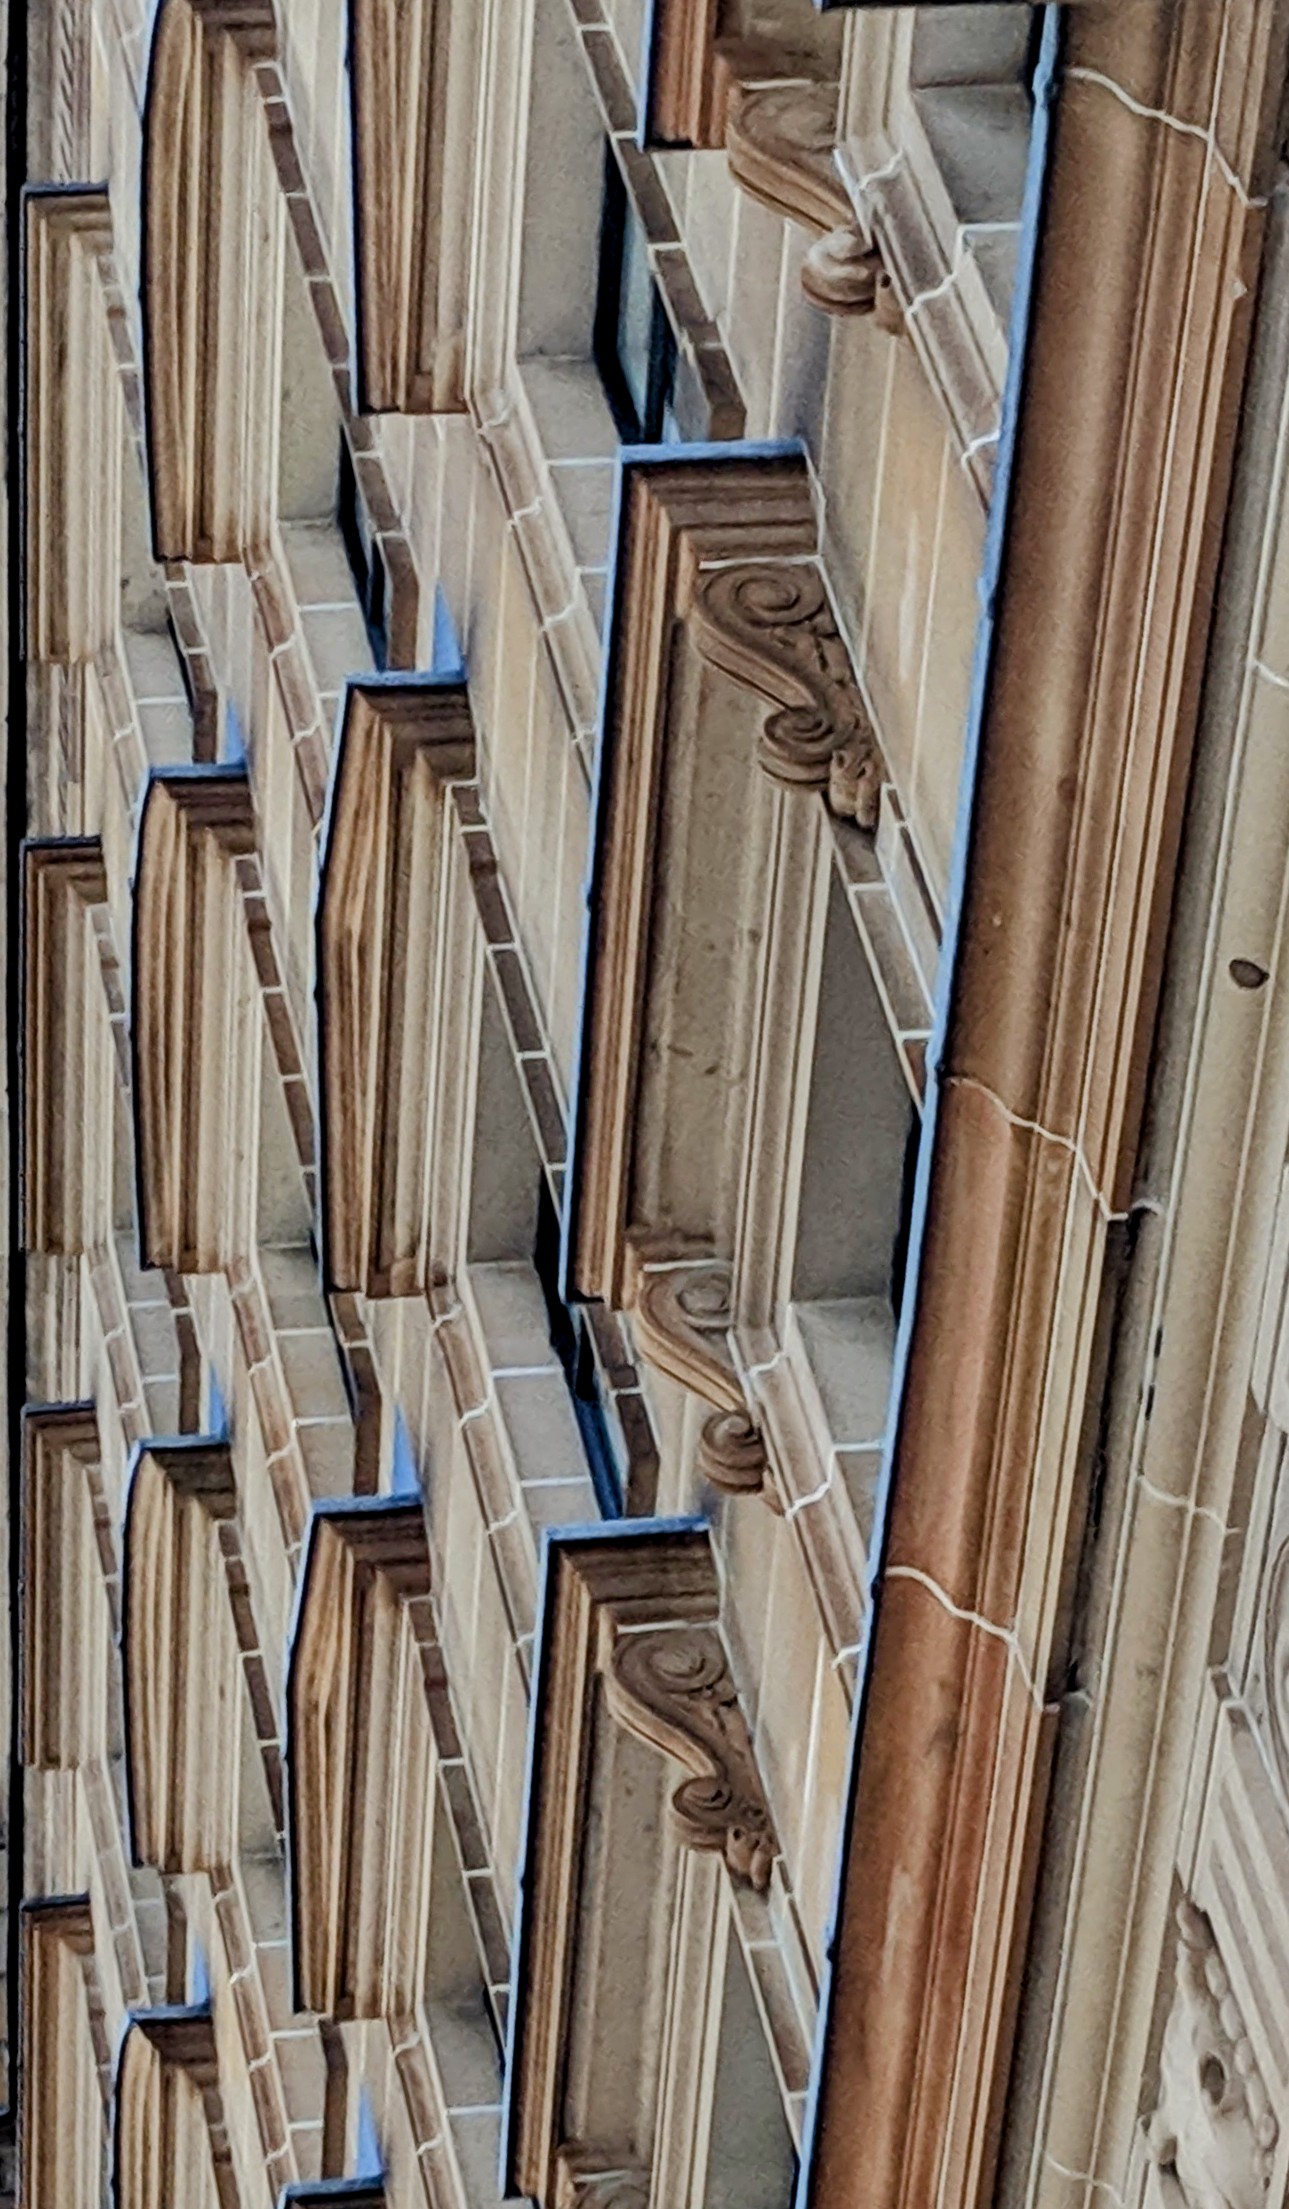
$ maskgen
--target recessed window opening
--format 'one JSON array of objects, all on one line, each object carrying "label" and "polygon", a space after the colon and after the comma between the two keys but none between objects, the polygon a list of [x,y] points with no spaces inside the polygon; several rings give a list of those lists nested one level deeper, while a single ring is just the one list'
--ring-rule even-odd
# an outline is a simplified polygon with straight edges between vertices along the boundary
[{"label": "recessed window opening", "polygon": [[360,490],[348,441],[342,430],[340,436],[337,487],[337,519],[361,607],[375,664],[381,671],[388,666],[388,615],[386,570],[377,537]]},{"label": "recessed window opening", "polygon": [[650,269],[645,231],[628,197],[624,179],[611,148],[606,144],[600,238],[599,279],[593,337],[594,358],[619,435],[629,444],[678,440],[673,405],[677,358],[676,340],[658,286]]}]

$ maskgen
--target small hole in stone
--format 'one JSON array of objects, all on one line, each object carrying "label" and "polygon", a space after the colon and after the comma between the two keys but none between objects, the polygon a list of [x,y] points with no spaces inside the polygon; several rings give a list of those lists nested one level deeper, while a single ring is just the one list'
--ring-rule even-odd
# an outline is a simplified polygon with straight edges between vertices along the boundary
[{"label": "small hole in stone", "polygon": [[1201,2065],[1200,2078],[1201,2090],[1210,2103],[1216,2106],[1221,2104],[1226,2091],[1227,2075],[1221,2060],[1215,2054],[1209,2054]]},{"label": "small hole in stone", "polygon": [[1229,970],[1231,977],[1238,986],[1244,989],[1253,990],[1261,988],[1268,979],[1268,970],[1253,961],[1241,958],[1235,958],[1230,961]]}]

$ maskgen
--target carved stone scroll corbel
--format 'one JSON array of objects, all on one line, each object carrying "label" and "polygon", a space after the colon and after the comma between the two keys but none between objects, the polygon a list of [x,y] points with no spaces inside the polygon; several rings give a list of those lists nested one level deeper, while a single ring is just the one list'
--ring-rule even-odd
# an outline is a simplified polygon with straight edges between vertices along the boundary
[{"label": "carved stone scroll corbel", "polygon": [[823,789],[832,810],[868,829],[875,828],[883,769],[878,744],[818,568],[814,562],[749,562],[700,574],[694,589],[690,633],[703,658],[776,708],[766,719],[760,742],[760,763],[773,778],[790,787]]},{"label": "carved stone scroll corbel", "polygon": [[680,1838],[687,1847],[721,1853],[730,1871],[762,1892],[767,1887],[777,1846],[749,1735],[719,1632],[713,1625],[688,1626],[621,1635],[616,1644],[604,1687],[612,1714],[640,1738],[675,1758],[691,1773],[672,1794],[671,1809]]},{"label": "carved stone scroll corbel", "polygon": [[771,1478],[763,1436],[749,1414],[726,1338],[732,1322],[729,1267],[711,1259],[643,1271],[633,1310],[636,1342],[643,1356],[657,1369],[714,1407],[702,1430],[698,1455],[700,1469],[713,1485],[732,1495],[761,1494],[774,1510],[781,1509]]},{"label": "carved stone scroll corbel", "polygon": [[838,85],[808,79],[743,87],[731,103],[726,130],[726,147],[733,179],[762,205],[818,234],[802,267],[802,285],[808,299],[822,311],[838,316],[872,314],[880,327],[893,336],[904,331],[903,315],[880,253],[861,231],[836,165]]}]

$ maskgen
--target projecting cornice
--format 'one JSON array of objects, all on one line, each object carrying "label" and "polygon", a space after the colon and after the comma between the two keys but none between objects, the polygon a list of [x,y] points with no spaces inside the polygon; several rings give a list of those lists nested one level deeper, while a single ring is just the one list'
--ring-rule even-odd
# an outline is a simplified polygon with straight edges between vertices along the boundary
[{"label": "projecting cornice", "polygon": [[805,804],[814,791],[863,824],[873,822],[882,771],[879,749],[827,594],[807,465],[796,450],[730,449],[625,465],[595,830],[594,883],[573,1169],[570,1275],[577,1292],[622,1307],[631,1288],[631,1252],[732,1259],[746,1097],[739,1054],[747,1047],[738,991],[748,976],[743,929],[762,926],[779,789]]},{"label": "projecting cornice", "polygon": [[22,2006],[21,2099],[19,2197],[25,2209],[97,2209],[102,2199],[104,2113],[89,2014],[86,1975],[94,1953],[94,1929],[89,1894],[45,1897],[24,1905],[21,1916]]},{"label": "projecting cornice", "polygon": [[110,1144],[112,1068],[88,999],[101,993],[89,909],[107,902],[107,886],[101,843],[96,837],[29,840],[22,850],[22,945],[24,984],[22,1176],[24,1239],[28,1251],[76,1256],[106,1235],[110,1212],[110,1171],[102,1152]]},{"label": "projecting cornice", "polygon": [[269,225],[257,204],[268,162],[267,137],[251,64],[275,51],[274,15],[269,0],[161,0],[154,24],[143,121],[143,368],[154,543],[159,560],[234,561],[263,543],[271,509],[271,406],[277,306]]},{"label": "projecting cornice", "polygon": [[464,679],[417,675],[350,684],[336,747],[319,889],[317,931],[323,1265],[327,1287],[379,1296],[408,1294],[424,1288],[425,1040],[430,1030],[438,881],[444,828],[443,785],[474,777],[475,746]]},{"label": "projecting cornice", "polygon": [[106,1678],[110,1625],[103,1583],[91,1486],[91,1469],[99,1463],[100,1446],[95,1407],[91,1402],[27,1407],[23,1414],[22,1557],[23,1612],[20,1650],[21,1750],[24,1765],[44,1769],[74,1769],[106,1746]]},{"label": "projecting cornice", "polygon": [[169,1872],[225,1869],[234,1862],[241,1707],[241,1670],[219,1528],[236,1514],[237,1500],[229,1443],[218,1437],[187,1437],[141,1445],[131,1465],[123,1537],[122,1649],[124,1666],[126,1758],[132,1844],[136,1861]]},{"label": "projecting cornice", "polygon": [[[617,2171],[625,2202],[638,2200],[650,2143],[635,2138],[635,2116],[648,2103],[641,2036],[652,1958],[647,1935],[625,1916],[624,1894],[651,1895],[663,1867],[663,1844],[648,1781],[662,1781],[673,1844],[720,1854],[734,1878],[765,1887],[777,1845],[719,1626],[715,1565],[705,1530],[693,1526],[658,1523],[615,1535],[555,1537],[549,1549],[541,1626],[540,1669],[533,1700],[532,1780],[521,1887],[522,1907],[505,2158],[506,2191],[532,2195],[544,2209],[601,2198],[592,2184],[587,2198],[575,2181]],[[629,2112],[614,2100],[611,2079],[582,2090],[569,2087],[568,2054],[575,2028],[584,2047],[604,2034],[628,2069],[634,2098]],[[668,1761],[652,1774],[639,1761],[640,1744]]]},{"label": "projecting cornice", "polygon": [[233,1135],[239,1058],[236,1048],[236,980],[246,922],[232,861],[254,849],[254,819],[246,769],[222,765],[159,770],[148,782],[141,813],[135,871],[131,1038],[133,1053],[140,1238],[144,1262],[192,1273],[216,1270],[239,1253],[232,1215],[238,1196]]},{"label": "projecting cornice", "polygon": [[356,277],[358,398],[361,411],[427,412],[462,409],[475,142],[474,96],[475,0],[348,0]]},{"label": "projecting cornice", "polygon": [[[116,2209],[228,2209],[236,2209],[239,2195],[219,2112],[218,2061],[214,2023],[209,2007],[160,2007],[131,2013],[121,2047],[115,2093],[112,2201]],[[216,2153],[220,2161],[222,2185],[216,2175]]]},{"label": "projecting cornice", "polygon": [[89,661],[112,641],[119,621],[119,505],[124,416],[96,257],[111,244],[111,217],[105,188],[67,185],[28,191],[24,198],[26,347],[24,367],[27,652],[30,660],[65,664]]},{"label": "projecting cornice", "polygon": [[430,1556],[421,1499],[383,1497],[315,1508],[301,1575],[287,1681],[288,1828],[294,1966],[299,2007],[342,2019],[414,2015],[423,1993],[433,1797],[433,1745],[423,1661],[434,1640],[430,1603]]}]

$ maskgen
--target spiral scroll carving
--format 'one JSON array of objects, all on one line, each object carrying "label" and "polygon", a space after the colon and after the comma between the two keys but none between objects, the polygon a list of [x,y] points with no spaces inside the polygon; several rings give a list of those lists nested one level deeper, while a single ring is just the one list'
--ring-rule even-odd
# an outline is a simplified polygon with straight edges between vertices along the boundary
[{"label": "spiral scroll carving", "polygon": [[654,1367],[715,1407],[702,1430],[698,1454],[699,1469],[714,1486],[733,1495],[762,1494],[777,1509],[775,1493],[768,1479],[768,1458],[762,1433],[748,1411],[726,1338],[732,1322],[730,1268],[721,1262],[704,1260],[683,1266],[671,1265],[644,1273],[634,1306],[635,1340],[640,1351]]},{"label": "spiral scroll carving", "polygon": [[758,562],[741,564],[700,575],[694,596],[690,631],[703,658],[774,707],[764,723],[759,748],[760,763],[772,777],[788,787],[823,790],[832,808],[871,830],[876,826],[882,771],[880,751],[818,568],[814,563]]},{"label": "spiral scroll carving", "polygon": [[691,1627],[624,1635],[613,1650],[609,1680],[610,1703],[616,1715],[633,1733],[677,1759],[690,1773],[673,1794],[671,1808],[680,1839],[690,1848],[721,1853],[731,1872],[760,1892],[767,1887],[777,1846],[748,1731],[719,1634],[713,1627]]},{"label": "spiral scroll carving", "polygon": [[797,80],[743,88],[732,105],[726,128],[726,149],[732,177],[748,193],[776,213],[816,231],[829,231],[849,216],[849,202],[835,165],[839,92],[837,83]]},{"label": "spiral scroll carving", "polygon": [[801,279],[807,298],[823,312],[836,316],[872,314],[879,327],[892,335],[901,335],[905,327],[904,317],[887,269],[877,248],[866,241],[852,218],[817,238],[803,260]]}]

